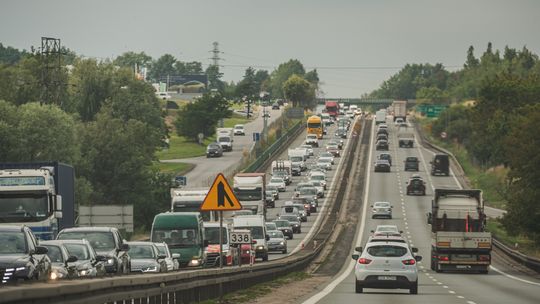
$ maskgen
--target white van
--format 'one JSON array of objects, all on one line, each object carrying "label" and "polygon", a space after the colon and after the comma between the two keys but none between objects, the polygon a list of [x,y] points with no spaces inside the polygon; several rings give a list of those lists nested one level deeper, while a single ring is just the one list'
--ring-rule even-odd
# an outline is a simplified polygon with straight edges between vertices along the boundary
[{"label": "white van", "polygon": [[255,258],[260,258],[264,261],[268,261],[268,247],[267,242],[269,238],[266,231],[266,226],[264,218],[262,215],[249,215],[245,216],[244,215],[240,216],[233,217],[233,226],[235,230],[249,230],[251,233],[251,239],[256,242],[253,244],[253,248],[255,251]]}]

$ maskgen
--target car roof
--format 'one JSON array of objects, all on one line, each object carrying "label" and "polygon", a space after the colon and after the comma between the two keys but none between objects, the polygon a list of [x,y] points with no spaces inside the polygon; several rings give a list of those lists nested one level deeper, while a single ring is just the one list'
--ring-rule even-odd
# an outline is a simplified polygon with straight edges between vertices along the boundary
[{"label": "car roof", "polygon": [[406,241],[403,237],[394,235],[379,235],[377,236],[371,236],[369,237],[367,242],[393,242],[406,243]]},{"label": "car roof", "polygon": [[22,232],[25,226],[7,225],[0,225],[0,230],[6,232],[10,231],[11,232]]},{"label": "car roof", "polygon": [[73,227],[71,228],[66,228],[61,231],[61,233],[68,232],[82,232],[86,231],[105,232],[111,232],[114,230],[116,230],[116,228],[112,227]]},{"label": "car roof", "polygon": [[131,241],[126,243],[129,245],[154,245],[154,243],[149,241]]}]

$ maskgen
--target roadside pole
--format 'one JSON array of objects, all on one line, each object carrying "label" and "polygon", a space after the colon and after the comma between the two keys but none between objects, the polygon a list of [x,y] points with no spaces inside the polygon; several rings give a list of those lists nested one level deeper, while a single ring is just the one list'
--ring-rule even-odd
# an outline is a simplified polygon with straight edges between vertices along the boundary
[{"label": "roadside pole", "polygon": [[222,232],[223,224],[223,212],[221,209],[219,212],[220,218],[219,239],[220,237],[219,262],[220,260],[219,267],[222,268],[223,268],[223,259],[222,261],[223,255],[223,230]]}]

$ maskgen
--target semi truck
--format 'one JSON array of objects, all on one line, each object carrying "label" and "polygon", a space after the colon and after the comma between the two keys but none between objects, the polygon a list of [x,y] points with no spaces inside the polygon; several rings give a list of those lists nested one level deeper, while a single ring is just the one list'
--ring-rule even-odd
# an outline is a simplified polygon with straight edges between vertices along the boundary
[{"label": "semi truck", "polygon": [[326,101],[325,104],[325,109],[328,114],[334,118],[336,118],[339,114],[339,106],[338,102],[334,101]]},{"label": "semi truck", "polygon": [[237,198],[245,210],[250,210],[255,215],[261,215],[266,218],[265,190],[266,184],[266,173],[237,173],[233,179],[233,190]]},{"label": "semi truck", "polygon": [[[206,187],[206,188],[170,188],[171,202],[171,212],[199,212],[202,204],[210,188]],[[217,211],[205,211],[201,212],[201,214],[203,221],[207,222],[218,221],[219,219]]]},{"label": "semi truck", "polygon": [[402,131],[397,134],[397,135],[399,147],[406,147],[413,148],[414,144],[414,133],[405,131]]},{"label": "semi truck", "polygon": [[432,204],[432,210],[428,215],[428,222],[431,226],[431,269],[437,272],[448,271],[465,271],[487,273],[491,261],[492,239],[491,233],[485,231],[485,215],[481,190],[435,189]]},{"label": "semi truck", "polygon": [[55,161],[48,162],[6,163],[0,163],[0,222],[7,224],[23,224],[31,228],[37,238],[45,240],[54,240],[59,230],[75,226],[75,207],[74,188],[75,176],[73,166]]},{"label": "semi truck", "polygon": [[386,123],[386,114],[387,114],[386,110],[382,109],[377,111],[376,110],[375,117],[375,121],[376,125],[383,123]]},{"label": "semi truck", "polygon": [[406,119],[407,113],[406,107],[407,105],[407,101],[401,101],[395,100],[397,101],[393,101],[392,108],[393,106],[393,120],[396,121],[396,119],[401,118],[402,118],[405,123]]}]

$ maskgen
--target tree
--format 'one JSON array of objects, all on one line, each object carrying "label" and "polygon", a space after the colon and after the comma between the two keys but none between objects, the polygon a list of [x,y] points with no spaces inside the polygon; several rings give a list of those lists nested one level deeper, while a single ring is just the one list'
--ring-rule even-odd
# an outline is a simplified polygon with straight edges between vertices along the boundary
[{"label": "tree", "polygon": [[175,123],[177,134],[185,137],[194,141],[198,141],[198,134],[202,133],[205,137],[209,137],[215,133],[215,129],[219,120],[228,117],[233,113],[229,109],[229,103],[220,93],[206,93],[196,101],[188,104],[179,111]]},{"label": "tree", "polygon": [[15,161],[18,159],[18,154],[20,142],[19,139],[20,138],[19,131],[17,127],[18,121],[20,121],[17,110],[16,106],[12,104],[2,100],[0,100],[0,162],[4,162]]},{"label": "tree", "polygon": [[168,75],[175,75],[176,71],[175,67],[176,59],[175,57],[169,54],[164,54],[158,59],[152,63],[149,73],[150,78],[158,81],[161,77],[165,77]]},{"label": "tree", "polygon": [[272,72],[270,76],[270,85],[271,95],[275,98],[282,98],[285,96],[283,90],[283,85],[291,76],[295,74],[301,76],[305,75],[305,70],[301,62],[295,59],[292,59],[287,62],[280,64],[277,69]]},{"label": "tree", "polygon": [[292,75],[283,85],[283,91],[287,99],[293,101],[293,107],[297,107],[299,106],[306,107],[310,107],[311,103],[315,96],[314,88],[308,81],[301,77],[297,75]]},{"label": "tree", "polygon": [[202,63],[195,61],[191,62],[187,62],[177,61],[175,64],[175,68],[177,76],[178,75],[194,75],[203,74],[204,72],[203,73]]},{"label": "tree", "polygon": [[130,51],[128,51],[116,57],[113,63],[121,67],[126,67],[132,69],[136,66],[140,67],[149,65],[152,61],[152,57],[148,55],[144,52],[137,53]]},{"label": "tree", "polygon": [[19,51],[19,50],[9,46],[5,47],[0,42],[0,64],[12,65],[17,63],[24,56],[28,54],[25,50],[21,51]]},{"label": "tree", "polygon": [[468,50],[467,53],[467,57],[466,62],[464,66],[466,68],[474,68],[478,67],[479,63],[479,61],[474,55],[474,47],[471,45]]},{"label": "tree", "polygon": [[211,90],[216,90],[222,94],[224,93],[225,84],[224,83],[221,79],[223,77],[223,73],[220,72],[219,67],[220,66],[211,65],[206,69],[205,73],[207,74],[208,78],[208,88]]},{"label": "tree", "polygon": [[237,84],[236,89],[236,96],[241,98],[246,96],[250,99],[255,98],[259,95],[260,89],[260,84],[255,77],[255,71],[253,68],[249,67],[245,72],[242,80]]}]

